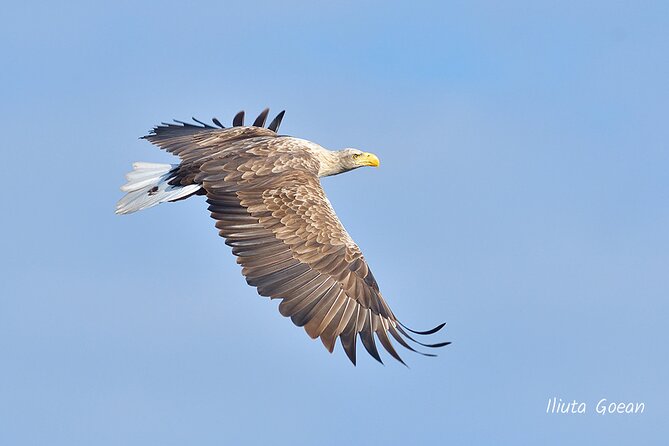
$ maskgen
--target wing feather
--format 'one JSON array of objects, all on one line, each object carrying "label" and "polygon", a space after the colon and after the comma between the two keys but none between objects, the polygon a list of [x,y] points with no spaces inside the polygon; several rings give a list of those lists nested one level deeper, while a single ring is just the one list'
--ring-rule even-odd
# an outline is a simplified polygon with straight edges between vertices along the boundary
[{"label": "wing feather", "polygon": [[[329,280],[326,280],[302,300],[303,301],[297,308],[295,313],[290,317],[297,326],[303,326],[311,320],[314,315],[322,305],[327,305],[335,296],[330,292],[334,290],[336,285]],[[307,333],[311,336],[308,330]]]},{"label": "wing feather", "polygon": [[358,331],[357,326],[358,314],[361,308],[360,305],[355,305],[355,312],[349,319],[344,329],[339,337],[343,348],[350,361],[355,365],[356,363],[356,350]]},{"label": "wing feather", "polygon": [[370,355],[379,362],[383,364],[376,345],[374,338],[373,318],[371,310],[368,309],[361,313],[363,314],[363,323],[361,331],[359,333],[362,343],[365,348]]},{"label": "wing feather", "polygon": [[244,120],[245,112],[242,110],[235,115],[233,119],[233,127],[243,126],[244,124]]},{"label": "wing feather", "polygon": [[308,315],[308,321],[305,325],[305,329],[309,336],[315,339],[315,338],[319,337],[322,331],[319,328],[327,315],[337,304],[339,296],[342,294],[342,290],[339,284],[335,283],[328,290],[319,300],[318,304]]},{"label": "wing feather", "polygon": [[337,338],[342,332],[348,322],[353,311],[356,305],[353,300],[344,295],[345,299],[344,303],[333,316],[328,324],[324,327],[320,336],[325,347],[332,353]]},{"label": "wing feather", "polygon": [[[323,316],[319,323],[314,332],[316,336],[322,336],[324,331],[330,324],[335,317],[344,306],[349,299],[340,287],[335,301],[333,304]],[[314,322],[314,326],[318,320],[315,317],[310,323]]]},{"label": "wing feather", "polygon": [[253,124],[253,126],[258,127],[264,127],[269,111],[269,108],[265,108],[258,116],[255,120]]},{"label": "wing feather", "polygon": [[285,110],[279,113],[272,121],[268,127],[269,130],[276,132],[278,132],[279,127],[285,114]]}]

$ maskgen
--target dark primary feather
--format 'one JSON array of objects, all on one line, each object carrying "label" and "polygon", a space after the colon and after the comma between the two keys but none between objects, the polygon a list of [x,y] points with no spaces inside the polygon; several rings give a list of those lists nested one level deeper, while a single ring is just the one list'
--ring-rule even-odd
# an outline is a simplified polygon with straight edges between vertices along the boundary
[{"label": "dark primary feather", "polygon": [[273,119],[267,129],[277,132],[285,113],[285,111],[286,110],[282,111]]},{"label": "dark primary feather", "polygon": [[194,117],[191,118],[191,119],[196,122],[200,124],[206,128],[212,129],[215,128],[199,120]]},{"label": "dark primary feather", "polygon": [[413,330],[401,323],[400,324],[400,325],[411,332],[420,335],[428,335],[433,334],[437,332],[443,328],[446,324],[447,323],[443,323],[439,325],[432,329],[424,331],[417,331]]},{"label": "dark primary feather", "polygon": [[[381,362],[376,339],[393,358],[404,363],[390,341],[390,337],[407,349],[416,351],[408,342],[413,342],[431,348],[441,347],[449,343],[427,344],[414,340],[403,328],[383,298],[375,279],[360,250],[345,230],[328,201],[317,177],[319,161],[294,138],[278,136],[276,132],[284,115],[283,111],[277,115],[267,128],[262,128],[269,112],[266,108],[256,119],[253,126],[243,127],[243,112],[237,113],[230,129],[214,128],[194,119],[198,125],[181,122],[156,127],[146,139],[181,158],[183,162],[175,172],[174,184],[200,184],[209,204],[209,209],[221,236],[225,238],[242,269],[248,283],[264,296],[280,299],[279,312],[303,328],[311,338],[319,338],[331,353],[338,338],[348,358],[355,364],[357,337],[370,355]],[[442,328],[444,324],[424,332],[409,331],[419,335],[432,334]],[[221,127],[220,122],[214,118],[213,123]],[[417,352],[429,356],[433,354]]]},{"label": "dark primary feather", "polygon": [[253,126],[258,127],[264,127],[269,111],[269,108],[265,108],[258,116],[255,120],[253,124]]},{"label": "dark primary feather", "polygon": [[244,120],[245,112],[242,110],[235,115],[233,119],[233,126],[235,127],[244,125]]}]

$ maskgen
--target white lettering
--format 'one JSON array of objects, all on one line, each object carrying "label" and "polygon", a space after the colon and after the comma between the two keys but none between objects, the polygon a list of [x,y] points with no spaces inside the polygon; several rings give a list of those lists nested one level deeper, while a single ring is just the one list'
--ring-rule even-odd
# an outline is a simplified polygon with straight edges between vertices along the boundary
[{"label": "white lettering", "polygon": [[597,403],[596,408],[596,412],[599,414],[603,415],[606,411],[605,405],[606,399],[602,399]]},{"label": "white lettering", "polygon": [[[600,415],[611,414],[631,414],[644,413],[645,409],[645,403],[641,402],[612,402],[603,397],[597,403],[595,407],[595,412]],[[583,414],[588,413],[588,408],[586,402],[579,402],[575,399],[569,402],[561,400],[563,398],[553,397],[548,399],[546,409],[546,413],[559,414]]]},{"label": "white lettering", "polygon": [[618,402],[620,403],[612,402],[608,403],[607,399],[603,398],[597,404],[595,409],[596,413],[601,415],[608,414],[620,414],[639,413],[643,413],[645,409],[645,403],[641,402]]}]

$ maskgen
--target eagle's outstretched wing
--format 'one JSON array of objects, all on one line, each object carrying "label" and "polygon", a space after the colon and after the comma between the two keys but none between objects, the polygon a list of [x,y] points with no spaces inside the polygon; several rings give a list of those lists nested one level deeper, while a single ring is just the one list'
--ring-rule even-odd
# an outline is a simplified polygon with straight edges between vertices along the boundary
[{"label": "eagle's outstretched wing", "polygon": [[274,138],[279,136],[277,132],[282,121],[285,111],[280,112],[272,121],[267,128],[263,127],[270,109],[264,109],[251,126],[244,126],[244,111],[239,111],[233,121],[233,127],[225,128],[216,117],[211,120],[216,126],[212,126],[194,118],[195,124],[177,120],[173,123],[164,123],[153,128],[149,135],[143,137],[159,147],[181,158],[185,164],[197,160],[201,161],[212,155],[219,154],[229,146],[244,140],[256,138]]}]

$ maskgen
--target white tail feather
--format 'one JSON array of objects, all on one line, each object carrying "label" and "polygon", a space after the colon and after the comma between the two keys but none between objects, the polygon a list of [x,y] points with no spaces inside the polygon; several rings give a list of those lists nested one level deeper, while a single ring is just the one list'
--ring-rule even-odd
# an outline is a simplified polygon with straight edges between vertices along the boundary
[{"label": "white tail feather", "polygon": [[177,165],[142,162],[135,162],[133,166],[133,170],[126,175],[127,183],[121,187],[121,190],[128,193],[116,204],[116,214],[127,214],[151,207],[160,203],[177,200],[197,192],[201,186],[196,184],[185,186],[176,186],[168,184],[171,172]]}]

